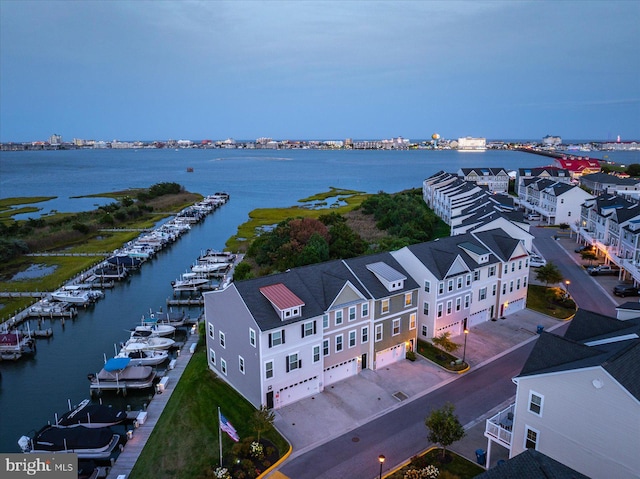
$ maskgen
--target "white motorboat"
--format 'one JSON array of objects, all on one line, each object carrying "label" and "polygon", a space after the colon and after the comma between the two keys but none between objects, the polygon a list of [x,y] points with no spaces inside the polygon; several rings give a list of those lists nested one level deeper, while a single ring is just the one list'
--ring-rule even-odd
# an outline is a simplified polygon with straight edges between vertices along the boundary
[{"label": "white motorboat", "polygon": [[184,273],[180,278],[175,281],[171,282],[174,291],[198,291],[205,288],[209,286],[210,282],[209,278],[205,276],[195,273]]},{"label": "white motorboat", "polygon": [[85,305],[93,302],[104,296],[104,292],[97,290],[87,289],[77,286],[66,286],[51,293],[52,299],[56,301]]},{"label": "white motorboat", "polygon": [[191,266],[191,271],[195,273],[210,274],[218,273],[227,269],[230,265],[229,263],[221,262],[209,262],[203,261],[195,264]]},{"label": "white motorboat", "polygon": [[175,345],[175,341],[169,338],[161,337],[150,337],[134,336],[135,332],[128,341],[122,345],[121,352],[125,352],[145,350],[167,350]]},{"label": "white motorboat", "polygon": [[158,336],[162,337],[174,335],[176,328],[169,324],[159,323],[157,319],[153,318],[147,318],[143,316],[141,324],[135,327],[134,332],[141,335]]},{"label": "white motorboat", "polygon": [[114,358],[127,358],[131,360],[131,364],[135,366],[156,366],[166,361],[169,357],[168,351],[164,350],[149,350],[142,349],[138,350],[124,350],[117,354]]}]

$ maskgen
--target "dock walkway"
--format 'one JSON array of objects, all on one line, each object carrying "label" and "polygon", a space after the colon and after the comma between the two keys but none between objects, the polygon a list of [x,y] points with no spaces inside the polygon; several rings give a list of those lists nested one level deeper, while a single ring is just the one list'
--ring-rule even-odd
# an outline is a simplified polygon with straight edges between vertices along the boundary
[{"label": "dock walkway", "polygon": [[165,384],[164,392],[156,394],[150,402],[146,410],[147,415],[143,424],[133,430],[132,437],[128,441],[107,475],[107,479],[123,479],[127,478],[134,466],[153,430],[190,360],[199,338],[197,324],[188,337],[176,360],[174,368],[168,371],[165,377],[169,379]]}]

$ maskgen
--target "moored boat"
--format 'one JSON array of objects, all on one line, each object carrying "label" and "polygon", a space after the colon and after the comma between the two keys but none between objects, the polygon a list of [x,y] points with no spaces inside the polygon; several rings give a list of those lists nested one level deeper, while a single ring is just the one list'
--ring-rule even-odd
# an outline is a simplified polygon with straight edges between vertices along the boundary
[{"label": "moored boat", "polygon": [[122,345],[121,352],[137,351],[144,350],[167,350],[175,345],[175,341],[169,338],[154,336],[142,336],[141,333],[132,333],[132,336]]},{"label": "moored boat", "polygon": [[36,348],[35,339],[29,334],[18,331],[0,333],[0,360],[16,360],[21,358],[24,353],[34,353]]},{"label": "moored boat", "polygon": [[131,360],[131,364],[135,366],[153,366],[158,365],[169,359],[169,353],[165,350],[150,350],[141,349],[137,350],[124,350],[117,354],[114,358],[127,358]]},{"label": "moored boat", "polygon": [[115,434],[108,428],[89,428],[82,426],[70,428],[63,428],[47,425],[35,434],[33,438],[22,436],[18,442],[24,453],[72,453],[77,454],[78,458],[89,459],[109,459],[120,442],[120,434]]},{"label": "moored boat", "polygon": [[125,391],[129,389],[143,389],[152,387],[157,375],[151,366],[137,366],[131,365],[131,358],[112,358],[107,361],[101,371],[96,374],[89,374],[88,378],[90,382],[90,390],[108,390]]},{"label": "moored boat", "polygon": [[151,317],[147,318],[143,316],[141,324],[135,327],[134,332],[141,335],[158,336],[163,337],[173,335],[175,332],[175,327],[169,324],[165,324],[159,323],[157,319]]},{"label": "moored boat", "polygon": [[85,399],[58,418],[56,414],[56,420],[54,424],[57,427],[72,427],[83,426],[89,428],[97,428],[108,427],[122,423],[127,419],[127,415],[126,411],[117,409],[101,404],[92,404],[89,399]]}]

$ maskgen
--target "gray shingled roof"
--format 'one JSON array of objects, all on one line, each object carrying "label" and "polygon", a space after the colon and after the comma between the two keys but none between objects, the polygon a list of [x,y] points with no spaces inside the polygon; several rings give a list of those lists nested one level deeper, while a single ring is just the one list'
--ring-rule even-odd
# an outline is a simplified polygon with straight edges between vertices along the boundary
[{"label": "gray shingled roof", "polygon": [[590,478],[534,449],[527,449],[516,456],[474,477],[474,479],[588,479]]}]

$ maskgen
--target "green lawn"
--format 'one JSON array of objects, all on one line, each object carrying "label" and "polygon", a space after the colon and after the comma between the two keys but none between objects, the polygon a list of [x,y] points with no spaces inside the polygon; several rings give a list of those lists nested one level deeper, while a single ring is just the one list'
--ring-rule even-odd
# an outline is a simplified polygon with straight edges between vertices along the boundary
[{"label": "green lawn", "polygon": [[463,363],[451,365],[452,362],[456,362],[459,358],[449,353],[438,348],[429,342],[426,341],[418,340],[417,349],[418,354],[448,370],[457,372],[464,369],[468,366]]},{"label": "green lawn", "polygon": [[447,461],[442,463],[442,449],[438,448],[432,448],[422,455],[412,458],[409,464],[396,471],[391,474],[384,476],[387,479],[404,479],[406,473],[411,469],[422,469],[430,465],[434,466],[439,470],[440,474],[445,471],[453,475],[448,477],[456,477],[460,479],[470,479],[485,471],[482,467],[460,456],[453,452],[447,450]]},{"label": "green lawn", "polygon": [[572,300],[568,305],[554,304],[550,304],[545,295],[546,291],[550,289],[545,286],[529,284],[528,288],[527,303],[527,308],[559,319],[567,319],[573,316],[577,310],[575,304]]},{"label": "green lawn", "polygon": [[[233,424],[241,438],[255,435],[249,424],[249,420],[256,409],[211,372],[208,367],[204,348],[201,343],[199,348],[191,359],[140,456],[129,476],[130,479],[154,479],[171,478],[190,479],[205,478],[209,469],[218,465],[219,459],[218,423],[217,416],[218,406],[229,421]],[[288,442],[274,429],[261,435],[276,445],[282,457],[289,449]],[[222,434],[224,463],[229,464],[233,441],[224,433]]]}]

